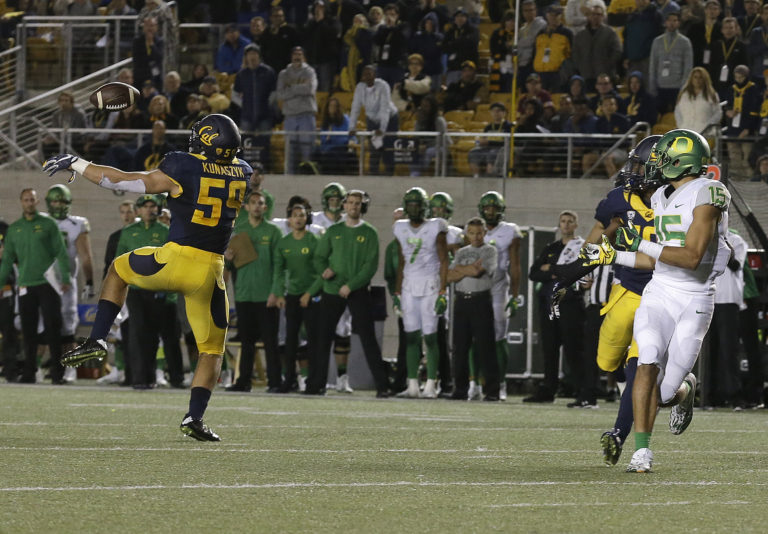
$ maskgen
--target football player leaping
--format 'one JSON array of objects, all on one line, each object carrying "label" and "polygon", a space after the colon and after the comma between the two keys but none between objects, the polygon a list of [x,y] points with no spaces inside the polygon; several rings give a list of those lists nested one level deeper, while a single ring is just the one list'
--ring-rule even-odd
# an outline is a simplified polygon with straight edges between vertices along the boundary
[{"label": "football player leaping", "polygon": [[522,302],[522,297],[518,296],[521,272],[519,254],[521,232],[516,224],[502,221],[506,207],[503,197],[497,191],[489,191],[481,196],[478,207],[480,216],[485,220],[488,228],[485,238],[485,243],[494,245],[498,252],[498,264],[491,293],[493,301],[494,319],[495,343],[500,375],[500,400],[506,400],[506,382],[504,378],[507,368],[508,353],[506,340],[509,317],[514,315]]},{"label": "football player leaping", "polygon": [[223,274],[223,253],[229,241],[234,221],[241,206],[252,170],[249,164],[235,157],[241,143],[240,131],[230,118],[220,114],[210,114],[196,123],[190,135],[189,152],[169,152],[156,170],[145,172],[125,172],[115,168],[94,164],[69,154],[57,155],[45,161],[43,169],[51,175],[59,171],[74,171],[104,188],[141,194],[167,192],[172,218],[168,243],[160,247],[144,247],[122,255],[114,260],[103,283],[93,328],[87,341],[61,358],[63,364],[76,366],[90,359],[102,360],[106,355],[106,336],[125,300],[128,284],[155,291],[176,291],[184,295],[189,319],[200,354],[191,386],[189,410],[181,422],[181,432],[200,441],[219,441],[220,437],[203,423],[202,418],[220,372],[228,321],[228,306]]},{"label": "football player leaping", "polygon": [[636,268],[655,269],[651,280],[646,287],[635,316],[634,334],[639,354],[633,394],[636,450],[627,468],[628,472],[650,472],[654,456],[649,446],[658,406],[672,406],[669,427],[674,434],[681,434],[692,421],[696,378],[691,372],[713,315],[715,278],[724,271],[730,254],[726,240],[727,228],[727,212],[731,195],[721,182],[702,178],[710,159],[710,150],[706,140],[697,132],[681,129],[665,133],[653,148],[646,164],[646,176],[656,176],[663,183],[651,198],[658,244],[643,238],[633,226],[618,228],[616,239],[617,247],[626,250],[617,252],[605,236],[600,245],[588,245],[582,253],[585,264],[615,264]]},{"label": "football player leaping", "polygon": [[425,190],[415,186],[407,191],[403,199],[403,206],[407,219],[395,221],[393,231],[398,243],[399,255],[398,272],[393,300],[395,307],[401,309],[407,345],[406,352],[408,385],[402,396],[419,397],[418,371],[421,349],[422,333],[427,351],[427,381],[421,396],[425,398],[435,398],[437,394],[436,382],[439,353],[437,339],[438,317],[447,310],[446,283],[448,256],[446,240],[447,222],[441,218],[426,219],[429,200]]}]

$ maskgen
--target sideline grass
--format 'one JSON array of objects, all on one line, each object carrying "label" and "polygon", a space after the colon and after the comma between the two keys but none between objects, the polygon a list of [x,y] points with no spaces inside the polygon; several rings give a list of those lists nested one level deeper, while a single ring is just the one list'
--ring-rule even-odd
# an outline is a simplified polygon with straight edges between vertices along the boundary
[{"label": "sideline grass", "polygon": [[414,400],[376,400],[370,392],[314,398],[215,392],[205,421],[224,438],[221,443],[200,443],[184,437],[177,429],[187,404],[187,391],[136,391],[87,385],[68,387],[2,385],[0,389],[0,532],[331,532],[655,532],[669,532],[675,529],[704,532],[764,532],[768,521],[767,412],[696,412],[692,426],[680,437],[666,431],[667,411],[661,411],[651,445],[655,455],[654,474],[624,474],[632,443],[614,468],[603,467],[598,441],[601,433],[614,423],[616,404],[602,404],[599,410],[566,409],[564,399],[548,406],[523,406],[518,397],[499,404]]}]

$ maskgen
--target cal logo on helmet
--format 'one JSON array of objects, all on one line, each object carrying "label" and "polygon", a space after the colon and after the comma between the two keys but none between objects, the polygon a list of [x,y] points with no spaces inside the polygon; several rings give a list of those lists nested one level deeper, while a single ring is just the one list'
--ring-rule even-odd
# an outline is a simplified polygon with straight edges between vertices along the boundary
[{"label": "cal logo on helmet", "polygon": [[213,130],[213,126],[208,125],[201,127],[198,133],[200,137],[201,142],[207,146],[211,146],[214,139],[219,136],[219,133],[204,133],[208,130]]}]

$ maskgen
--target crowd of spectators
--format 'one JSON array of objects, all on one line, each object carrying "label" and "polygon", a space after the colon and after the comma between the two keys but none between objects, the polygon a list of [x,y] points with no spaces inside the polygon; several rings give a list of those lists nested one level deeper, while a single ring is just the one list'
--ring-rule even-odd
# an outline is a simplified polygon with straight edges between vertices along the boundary
[{"label": "crowd of spectators", "polygon": [[[669,0],[624,2],[613,0],[522,1],[515,48],[515,13],[494,3],[423,0],[397,3],[317,0],[273,6],[265,2],[236,2],[224,7],[205,1],[173,10],[162,0],[103,0],[105,12],[138,13],[138,25],[132,47],[134,83],[140,90],[150,85],[170,99],[174,117],[208,111],[229,114],[243,130],[254,132],[253,146],[268,163],[271,130],[306,131],[322,126],[321,112],[329,95],[336,96],[342,112],[350,119],[347,132],[371,130],[371,171],[383,160],[385,171],[392,171],[394,129],[412,130],[418,121],[420,104],[430,94],[446,122],[446,131],[482,131],[491,120],[490,105],[501,102],[509,111],[505,118],[525,133],[586,133],[623,134],[639,121],[661,130],[685,126],[712,138],[717,127],[736,140],[725,143],[732,171],[742,179],[754,174],[751,138],[768,133],[768,103],[765,80],[768,69],[768,8],[753,0],[722,3],[718,0],[679,2]],[[177,31],[179,22],[209,22],[223,26],[223,36],[208,64],[185,65],[177,50],[188,34]],[[521,142],[527,149],[516,171],[552,173],[558,169],[541,165],[558,148],[543,142]],[[325,149],[304,138],[294,139],[287,169],[301,172],[300,163]],[[607,146],[605,142],[577,148],[576,164],[587,172]],[[357,114],[364,97],[369,103],[385,97],[381,81],[390,91],[377,109],[388,108],[390,119]],[[288,86],[277,83],[281,75],[294,70],[314,82]],[[26,2],[28,12],[57,14],[57,3]],[[299,115],[292,108],[297,87],[306,87]],[[618,154],[603,158],[605,174],[613,173]],[[519,91],[517,110],[510,109],[513,84]],[[374,65],[374,84],[364,80],[364,69]],[[411,157],[425,169],[423,151]],[[454,159],[463,146],[460,142],[450,150]],[[493,172],[502,175],[506,170],[495,164]],[[390,132],[379,143],[376,132]],[[474,112],[450,117],[450,111]],[[76,1],[67,9],[82,9]],[[185,79],[168,73],[188,73]],[[201,111],[194,101],[202,97]],[[302,62],[293,61],[299,50]]]}]

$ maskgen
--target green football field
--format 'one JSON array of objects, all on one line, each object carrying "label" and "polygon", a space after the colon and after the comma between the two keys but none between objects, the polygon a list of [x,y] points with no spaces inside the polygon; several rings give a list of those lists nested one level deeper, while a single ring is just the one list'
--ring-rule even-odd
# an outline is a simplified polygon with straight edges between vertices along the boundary
[{"label": "green football field", "polygon": [[205,421],[224,438],[221,443],[201,443],[182,436],[178,427],[187,405],[188,391],[135,391],[117,387],[75,386],[66,387],[2,385],[0,395],[0,532],[308,532],[623,532],[766,532],[768,528],[768,411],[697,411],[690,428],[681,436],[672,436],[666,428],[668,410],[661,411],[651,445],[655,455],[653,474],[625,474],[633,440],[617,466],[605,468],[598,444],[600,434],[612,425],[617,404],[602,404],[598,410],[566,409],[564,398],[545,406],[524,406],[518,396],[501,403],[374,399],[371,391],[317,398],[214,393]]}]

